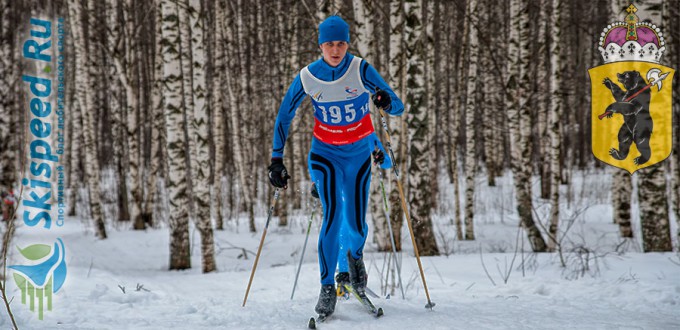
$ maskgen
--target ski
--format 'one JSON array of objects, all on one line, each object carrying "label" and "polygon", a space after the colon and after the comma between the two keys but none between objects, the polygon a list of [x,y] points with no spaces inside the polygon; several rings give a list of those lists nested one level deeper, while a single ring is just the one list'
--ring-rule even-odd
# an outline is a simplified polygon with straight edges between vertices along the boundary
[{"label": "ski", "polygon": [[[343,298],[345,299],[343,300],[349,300],[350,297],[350,293],[346,290],[345,290],[343,286],[338,286],[337,291],[337,296]],[[366,290],[367,295],[368,295],[374,298],[381,298],[374,291],[367,287]]]},{"label": "ski", "polygon": [[311,329],[316,329],[317,323],[321,323],[325,322],[328,318],[329,316],[321,314],[315,319],[314,317],[310,318],[309,322],[308,323],[308,328]]},{"label": "ski", "polygon": [[365,307],[367,311],[377,317],[384,315],[383,309],[375,306],[365,294],[360,294],[353,289],[350,285],[345,284],[344,287],[345,290],[355,296],[361,303]]},{"label": "ski", "polygon": [[[365,308],[368,312],[372,314],[377,318],[383,316],[384,312],[382,308],[376,307],[366,295],[367,294],[360,294],[353,289],[350,284],[345,284],[338,288],[337,293],[339,297],[344,297],[345,299],[349,299],[350,294],[355,296],[355,297]],[[331,315],[320,314],[317,318],[312,317],[309,319],[308,326],[309,329],[317,329],[318,323],[322,323],[326,321]]]}]

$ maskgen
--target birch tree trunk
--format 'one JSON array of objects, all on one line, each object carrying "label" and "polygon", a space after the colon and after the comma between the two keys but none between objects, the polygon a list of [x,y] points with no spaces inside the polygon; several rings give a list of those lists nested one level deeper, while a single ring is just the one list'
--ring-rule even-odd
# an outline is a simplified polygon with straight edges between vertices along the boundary
[{"label": "birch tree trunk", "polygon": [[118,77],[124,89],[126,107],[123,118],[125,117],[128,161],[130,189],[132,198],[130,206],[130,217],[133,223],[133,228],[138,230],[146,228],[142,216],[142,207],[143,195],[140,170],[141,160],[140,137],[140,123],[138,119],[140,110],[139,97],[140,86],[137,82],[136,75],[137,67],[142,59],[137,56],[138,43],[136,34],[137,26],[134,19],[135,11],[133,0],[126,0],[124,8],[125,34],[128,38],[127,46],[123,52],[117,52],[114,56],[114,63],[118,73]]},{"label": "birch tree trunk", "polygon": [[465,164],[466,186],[465,195],[466,199],[465,212],[465,240],[474,240],[474,198],[476,166],[475,129],[475,120],[477,84],[478,69],[477,66],[479,54],[478,53],[478,23],[477,0],[468,0],[466,10],[468,38],[468,63],[467,67],[468,73],[466,91],[465,124],[466,132],[466,151]]},{"label": "birch tree trunk", "polygon": [[[675,122],[673,126],[673,153],[671,157],[671,166],[672,170],[671,179],[671,192],[672,208],[677,224],[677,231],[674,235],[676,236],[676,249],[680,252],[680,128],[680,93],[675,92],[673,95],[673,119]],[[674,1],[663,0],[663,17],[664,35],[666,39],[667,48],[670,48],[669,54],[665,55],[668,66],[672,67],[671,63],[677,63],[680,59],[680,9]]]},{"label": "birch tree trunk", "polygon": [[[613,216],[613,223],[618,224],[620,234],[622,238],[633,238],[633,233],[631,223],[632,176],[628,174],[625,170],[617,169],[613,171],[611,189]],[[610,21],[619,21],[623,8],[628,5],[626,1],[618,0],[612,0],[611,3]]]},{"label": "birch tree trunk", "polygon": [[552,11],[550,25],[550,78],[550,111],[548,116],[549,120],[550,156],[550,171],[551,177],[550,200],[551,206],[550,221],[548,237],[548,251],[555,251],[558,237],[559,215],[559,208],[560,166],[561,143],[560,134],[560,125],[562,114],[562,97],[561,93],[563,62],[561,56],[561,49],[560,44],[561,40],[562,12],[562,0],[552,0]]},{"label": "birch tree trunk", "polygon": [[189,215],[189,219],[196,219],[196,209],[194,195],[194,177],[197,166],[197,155],[196,140],[193,135],[193,125],[192,120],[195,106],[194,101],[194,85],[193,51],[192,28],[191,24],[192,16],[197,14],[190,9],[189,0],[178,0],[179,28],[180,52],[180,65],[182,72],[182,103],[184,110],[184,119],[186,123],[184,132],[187,145],[187,151],[188,165],[186,174],[187,176]]},{"label": "birch tree trunk", "polygon": [[551,27],[549,22],[548,11],[550,7],[548,3],[553,0],[542,0],[538,5],[535,26],[538,28],[536,41],[537,47],[538,65],[533,69],[536,70],[535,79],[534,105],[537,110],[537,130],[538,139],[533,139],[538,149],[533,155],[538,155],[539,163],[539,172],[541,180],[540,197],[547,200],[551,197],[551,184],[552,178],[550,174],[550,157],[551,141],[550,143],[548,124],[550,115],[548,111],[550,99],[548,96],[550,92],[550,85],[545,83],[551,80],[548,79],[549,69],[548,63],[549,59],[548,39]]},{"label": "birch tree trunk", "polygon": [[163,85],[164,112],[167,124],[168,173],[167,182],[167,189],[169,197],[170,257],[170,270],[178,270],[191,268],[189,237],[189,222],[186,167],[187,163],[185,132],[186,125],[182,100],[182,76],[180,56],[181,46],[179,32],[180,27],[179,12],[179,4],[170,0],[161,0],[161,5],[163,18],[162,23]]},{"label": "birch tree trunk", "polygon": [[508,123],[513,136],[512,147],[514,180],[517,202],[517,208],[521,224],[526,231],[530,243],[534,252],[543,252],[547,249],[545,243],[534,221],[532,211],[533,210],[531,188],[531,163],[530,140],[531,135],[530,100],[530,76],[529,27],[528,0],[512,0],[511,5],[511,14],[512,24],[510,45],[512,50],[508,53],[511,57],[508,88],[510,105],[508,113],[509,119]]},{"label": "birch tree trunk", "polygon": [[[669,208],[668,202],[673,198],[667,195],[666,170],[665,163],[661,163],[639,170],[638,175],[638,198],[640,206],[640,218],[643,246],[643,252],[663,252],[672,251],[672,245]],[[648,5],[644,10],[646,16],[657,22],[663,15],[661,5],[657,4],[655,5]],[[667,33],[672,31],[671,29],[663,31]]]},{"label": "birch tree trunk", "polygon": [[[397,0],[390,3],[390,19],[391,31],[389,43],[390,43],[389,70],[389,83],[397,95],[401,96],[405,106],[405,116],[408,112],[405,89],[406,87],[404,81],[407,73],[405,69],[406,59],[406,50],[404,38],[405,13],[404,8],[404,0]],[[401,252],[401,229],[403,225],[403,211],[400,206],[399,193],[396,182],[389,193],[389,205],[391,206],[389,215],[393,230],[396,250]],[[393,159],[393,165],[403,170],[404,158],[400,154],[400,135],[401,129],[393,129],[396,127],[400,127],[402,120],[393,118],[385,118],[389,120],[388,125],[393,150],[397,159]],[[395,179],[393,175],[386,174],[386,178],[390,178]],[[403,184],[403,172],[402,174],[402,186]]]},{"label": "birch tree trunk", "polygon": [[85,170],[90,199],[90,216],[93,220],[97,237],[101,239],[107,239],[101,206],[101,196],[99,178],[99,163],[97,157],[97,150],[95,142],[95,133],[94,110],[91,106],[94,104],[92,91],[88,91],[90,84],[91,76],[85,63],[85,59],[89,58],[85,34],[89,25],[87,17],[84,22],[80,22],[81,14],[83,10],[88,11],[77,0],[69,0],[69,12],[75,41],[76,73],[76,93],[83,112],[83,129],[85,160]]},{"label": "birch tree trunk", "polygon": [[[448,130],[450,137],[450,162],[452,183],[454,191],[454,201],[451,202],[454,206],[453,222],[456,228],[456,240],[463,240],[463,228],[461,216],[460,189],[458,162],[458,145],[460,122],[460,98],[452,93],[450,93],[449,104],[449,125]],[[452,92],[460,90],[461,82],[460,76],[464,75],[462,70],[465,61],[463,48],[453,47],[458,52],[455,57],[451,57],[447,64],[449,68],[448,72],[454,74],[449,74],[449,82]],[[450,31],[458,30],[457,20],[449,20]],[[449,33],[448,38],[449,45],[453,45],[456,39],[453,33]],[[467,33],[465,33],[461,36],[464,38]]]},{"label": "birch tree trunk", "polygon": [[426,5],[424,0],[407,0],[404,4],[406,20],[405,32],[408,61],[407,68],[408,75],[407,82],[408,90],[406,96],[409,107],[407,117],[410,142],[408,168],[408,178],[409,192],[408,196],[413,230],[420,254],[426,256],[439,254],[433,231],[430,213],[432,208],[430,185],[430,167],[431,162],[429,134],[429,112],[425,87],[426,79],[423,67],[426,61],[425,44],[426,40],[422,37],[425,33],[424,16]]},{"label": "birch tree trunk", "polygon": [[[385,171],[378,167],[373,169],[372,187],[370,194],[370,205],[371,217],[373,221],[373,233],[374,239],[378,246],[378,251],[392,251],[386,214],[384,210],[383,191],[379,184],[378,171],[380,171],[383,178],[383,185],[388,184],[387,180],[389,172]],[[375,14],[373,8],[373,4],[371,0],[353,0],[353,7],[356,24],[356,32],[354,36],[355,43],[360,56],[373,65],[375,32],[375,28],[372,19]],[[379,135],[380,127],[379,117],[374,117],[374,124],[376,124],[376,131]]]},{"label": "birch tree trunk", "polygon": [[[128,208],[127,189],[127,170],[126,163],[127,157],[124,157],[124,151],[125,147],[123,141],[125,137],[124,130],[125,116],[122,105],[120,103],[119,99],[121,91],[118,77],[119,73],[119,68],[114,63],[109,68],[109,76],[108,78],[111,83],[109,87],[108,100],[112,118],[112,124],[111,129],[114,160],[117,169],[118,205],[118,220],[123,221],[130,220],[130,216]],[[110,58],[114,58],[120,55],[121,49],[121,32],[119,24],[120,19],[118,13],[119,0],[107,0],[106,5],[106,13],[107,25],[111,31],[107,35],[107,45]]]},{"label": "birch tree trunk", "polygon": [[162,174],[164,160],[162,151],[165,145],[165,134],[164,105],[162,84],[163,80],[163,49],[161,43],[163,39],[163,35],[162,31],[163,23],[162,9],[158,0],[154,3],[155,11],[155,32],[154,47],[153,70],[153,84],[151,88],[151,101],[152,113],[150,165],[147,183],[148,193],[143,206],[142,217],[146,224],[152,225],[157,222],[153,219],[155,213],[154,210],[158,190],[159,178]]},{"label": "birch tree trunk", "polygon": [[196,168],[192,172],[194,176],[193,194],[196,210],[196,223],[201,235],[201,244],[203,272],[207,273],[217,270],[214,255],[214,240],[212,224],[210,213],[210,161],[209,148],[208,125],[209,120],[205,95],[206,81],[205,75],[206,57],[204,45],[204,12],[201,7],[200,0],[190,0],[188,10],[190,19],[193,56],[193,91],[192,95],[194,105],[190,130],[190,137],[195,139],[196,155]]},{"label": "birch tree trunk", "polygon": [[[247,56],[238,54],[243,51],[238,43],[242,34],[237,34],[237,24],[239,30],[243,28],[243,24],[241,14],[236,9],[232,8],[233,3],[227,6],[227,20],[225,24],[226,30],[226,38],[227,49],[233,50],[229,57],[231,62],[225,73],[228,88],[230,113],[228,116],[230,119],[232,129],[230,134],[233,148],[233,162],[236,168],[238,175],[238,187],[245,200],[245,205],[251,215],[253,200],[247,187],[248,182],[246,178],[246,164],[241,132],[242,128],[242,121],[240,115],[245,109],[246,105],[240,102],[242,86],[235,75],[238,69],[241,65],[239,56]],[[254,216],[249,218],[250,231],[255,232]],[[240,1],[238,6],[242,5]]]},{"label": "birch tree trunk", "polygon": [[639,179],[639,185],[640,217],[643,246],[643,252],[661,252],[672,251],[672,244],[670,230],[670,219],[668,211],[668,199],[666,196],[666,178],[663,164],[657,164],[638,171]]},{"label": "birch tree trunk", "polygon": [[0,3],[0,115],[0,147],[0,173],[2,174],[0,178],[0,191],[5,192],[11,190],[16,181],[16,172],[15,161],[19,156],[14,149],[15,138],[12,129],[12,122],[14,117],[12,92],[12,78],[15,77],[12,60],[13,58],[13,44],[12,39],[14,35],[11,30],[10,25],[11,10],[9,0],[2,0]]},{"label": "birch tree trunk", "polygon": [[373,62],[373,56],[375,35],[374,18],[376,14],[373,8],[374,7],[373,0],[352,0],[355,20],[355,33],[354,37],[356,41],[356,46],[359,53],[359,56],[365,59],[371,63]]},{"label": "birch tree trunk", "polygon": [[[482,121],[480,125],[483,133],[484,147],[484,156],[487,173],[487,182],[490,187],[496,186],[495,178],[497,177],[498,169],[496,161],[500,140],[497,136],[498,128],[497,112],[500,107],[500,103],[497,97],[501,92],[496,85],[495,80],[496,76],[493,71],[492,54],[490,47],[483,48],[479,46],[479,39],[486,40],[486,44],[494,44],[493,37],[494,29],[493,10],[486,10],[482,11],[476,11],[475,17],[478,22],[475,33],[478,34],[477,41],[475,45],[478,55],[479,60],[478,75],[481,78],[479,82],[476,100],[477,104],[485,104],[488,105],[476,108],[474,112],[481,112]],[[490,1],[482,1],[481,6],[489,5]],[[469,43],[471,48],[473,43]]]},{"label": "birch tree trunk", "polygon": [[218,230],[224,230],[223,210],[224,204],[225,191],[223,191],[223,184],[225,165],[224,158],[225,141],[224,139],[225,129],[223,83],[224,85],[225,53],[223,46],[223,37],[222,33],[224,29],[225,14],[224,3],[219,0],[215,5],[215,43],[213,47],[215,55],[214,58],[214,67],[212,91],[213,96],[213,110],[212,114],[213,128],[213,136],[215,148],[214,171],[214,191],[216,203],[214,207],[216,216],[215,227]]}]

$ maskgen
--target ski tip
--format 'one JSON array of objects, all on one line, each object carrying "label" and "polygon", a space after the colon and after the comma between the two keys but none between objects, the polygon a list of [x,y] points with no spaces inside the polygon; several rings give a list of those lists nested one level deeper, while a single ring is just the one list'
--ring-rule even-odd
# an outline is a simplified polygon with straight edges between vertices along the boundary
[{"label": "ski tip", "polygon": [[380,317],[384,315],[384,312],[382,308],[378,308],[377,313],[376,312],[377,317]]},{"label": "ski tip", "polygon": [[310,319],[308,323],[308,328],[311,329],[316,329],[316,322],[314,318],[313,317],[311,318]]}]

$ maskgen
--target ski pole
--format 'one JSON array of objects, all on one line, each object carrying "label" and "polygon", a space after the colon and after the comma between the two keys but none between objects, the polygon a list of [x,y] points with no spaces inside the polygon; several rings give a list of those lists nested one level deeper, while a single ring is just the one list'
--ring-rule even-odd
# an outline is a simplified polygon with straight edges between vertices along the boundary
[{"label": "ski pole", "polygon": [[402,281],[401,272],[401,268],[400,264],[397,259],[396,254],[396,246],[391,222],[389,214],[389,208],[386,196],[384,185],[382,170],[378,167],[378,175],[380,183],[383,201],[384,210],[390,236],[392,248],[394,262],[397,268],[397,273],[399,281],[399,285],[401,290],[402,295],[402,299],[405,299],[405,295],[403,286]]},{"label": "ski pole", "polygon": [[386,143],[388,150],[393,161],[393,171],[395,175],[404,215],[406,219],[414,250],[421,277],[428,302],[424,308],[432,309],[436,304],[431,301],[426,282],[423,269],[414,235],[410,217],[406,203],[400,179],[397,163],[391,144],[391,140],[383,109],[379,108],[382,126],[387,140]]},{"label": "ski pole", "polygon": [[280,194],[280,188],[276,188],[274,194],[274,199],[270,206],[268,213],[268,217],[262,235],[259,245],[255,261],[251,273],[249,281],[245,295],[242,307],[245,307],[249,292],[253,279],[257,266],[265,237],[266,237],[267,229],[269,225],[273,212],[275,206]]},{"label": "ski pole", "polygon": [[[296,274],[294,284],[291,295],[290,299],[293,300],[294,295],[296,288],[297,283],[302,264],[304,257],[305,252],[308,241],[309,236],[311,229],[313,219],[316,208],[316,206],[314,206],[309,220],[308,225],[306,236],[303,247],[302,251],[298,268]],[[314,186],[313,189],[315,189]]]}]

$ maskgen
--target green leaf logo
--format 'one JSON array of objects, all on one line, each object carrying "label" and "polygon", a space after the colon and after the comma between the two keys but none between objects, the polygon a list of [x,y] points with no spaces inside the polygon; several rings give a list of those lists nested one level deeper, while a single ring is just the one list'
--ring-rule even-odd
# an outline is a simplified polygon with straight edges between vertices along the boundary
[{"label": "green leaf logo", "polygon": [[51,248],[49,245],[41,244],[35,244],[29,246],[24,249],[22,249],[17,246],[17,248],[24,257],[30,260],[39,260],[47,256],[51,252]]}]

